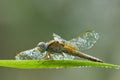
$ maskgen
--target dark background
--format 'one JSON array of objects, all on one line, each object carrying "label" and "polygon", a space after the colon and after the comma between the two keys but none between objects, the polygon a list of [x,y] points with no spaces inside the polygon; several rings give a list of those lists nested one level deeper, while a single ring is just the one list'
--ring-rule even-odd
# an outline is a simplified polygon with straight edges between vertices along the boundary
[{"label": "dark background", "polygon": [[[0,58],[1,60],[6,59],[14,59],[14,57],[18,52],[23,51],[27,49],[30,49],[36,46],[38,42],[43,41],[48,41],[53,39],[52,36],[52,32],[56,33],[60,35],[64,38],[68,40],[79,35],[83,32],[87,30],[92,30],[90,29],[97,31],[100,35],[100,39],[98,40],[96,45],[91,49],[86,51],[86,53],[100,58],[106,62],[120,65],[120,57],[119,59],[120,53],[120,20],[120,1],[118,0],[0,0]],[[54,80],[73,80],[77,79],[84,80],[119,80],[120,78],[120,71],[118,70],[109,69],[97,68],[89,68],[67,69],[39,69],[29,70],[19,69],[15,69],[0,67],[0,80]]]}]

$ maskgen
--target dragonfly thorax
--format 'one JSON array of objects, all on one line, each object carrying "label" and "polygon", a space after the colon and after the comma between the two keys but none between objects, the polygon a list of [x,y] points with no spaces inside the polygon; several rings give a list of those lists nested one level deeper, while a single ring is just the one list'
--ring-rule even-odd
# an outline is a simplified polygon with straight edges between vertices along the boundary
[{"label": "dragonfly thorax", "polygon": [[64,45],[63,42],[57,41],[58,40],[53,40],[47,43],[48,47],[47,46],[47,51],[53,53],[61,53],[65,51],[64,49]]},{"label": "dragonfly thorax", "polygon": [[37,48],[38,46],[41,52],[45,52],[47,48],[47,46],[45,42],[39,42],[37,46]]}]

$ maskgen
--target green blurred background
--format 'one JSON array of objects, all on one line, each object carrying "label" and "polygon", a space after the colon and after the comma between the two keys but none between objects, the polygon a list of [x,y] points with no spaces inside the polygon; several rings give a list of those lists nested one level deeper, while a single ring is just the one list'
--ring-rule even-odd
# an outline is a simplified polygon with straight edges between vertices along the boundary
[{"label": "green blurred background", "polygon": [[[0,0],[0,59],[14,59],[14,57],[18,52],[35,47],[39,41],[48,41],[52,39],[52,32],[56,33],[60,35],[64,38],[68,40],[79,35],[83,32],[87,30],[91,30],[91,29],[96,31],[100,34],[100,38],[97,43],[92,49],[85,51],[85,53],[87,53],[93,56],[95,56],[103,60],[108,63],[120,64],[120,35],[119,37],[120,31],[120,0]],[[120,71],[118,70],[109,69],[97,68],[90,68],[68,69],[39,69],[31,70],[15,69],[0,67],[0,80],[73,80],[77,79],[82,80],[119,80],[120,78]]]}]

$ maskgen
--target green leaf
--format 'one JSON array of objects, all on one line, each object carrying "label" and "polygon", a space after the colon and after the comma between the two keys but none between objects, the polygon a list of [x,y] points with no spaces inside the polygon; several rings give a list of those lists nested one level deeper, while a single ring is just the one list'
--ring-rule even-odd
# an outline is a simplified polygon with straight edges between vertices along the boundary
[{"label": "green leaf", "polygon": [[73,68],[88,67],[98,67],[109,68],[120,69],[120,66],[119,65],[115,65],[106,63],[93,62],[89,61],[75,60],[48,60],[50,61],[42,60],[0,60],[0,66],[5,67],[17,68],[22,69],[39,69],[48,68],[46,69],[53,68],[58,68],[56,69],[61,68]]}]

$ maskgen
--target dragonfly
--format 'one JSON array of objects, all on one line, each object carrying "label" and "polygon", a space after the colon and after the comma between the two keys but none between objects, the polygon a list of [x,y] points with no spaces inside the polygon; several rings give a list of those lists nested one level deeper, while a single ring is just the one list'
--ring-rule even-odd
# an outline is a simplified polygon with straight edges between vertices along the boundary
[{"label": "dragonfly", "polygon": [[91,56],[82,52],[83,51],[87,50],[93,47],[96,42],[99,38],[99,34],[97,32],[93,31],[86,31],[85,33],[80,36],[76,38],[74,38],[70,40],[66,40],[64,39],[60,36],[54,33],[53,34],[53,40],[46,42],[39,42],[37,46],[35,48],[24,51],[21,52],[16,55],[15,58],[17,60],[71,60],[76,59],[76,57],[84,58],[85,59],[96,62],[104,62],[101,59]]}]

